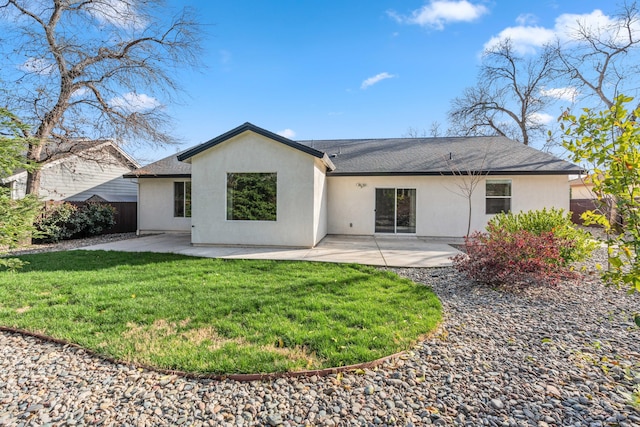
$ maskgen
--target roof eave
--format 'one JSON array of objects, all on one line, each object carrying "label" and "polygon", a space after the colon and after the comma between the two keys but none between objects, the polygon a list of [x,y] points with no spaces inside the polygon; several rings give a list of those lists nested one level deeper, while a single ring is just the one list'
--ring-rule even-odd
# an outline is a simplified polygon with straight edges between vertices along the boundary
[{"label": "roof eave", "polygon": [[135,174],[126,174],[122,176],[124,177],[123,178],[131,179],[154,178],[191,178],[191,174]]},{"label": "roof eave", "polygon": [[221,135],[184,152],[176,157],[180,161],[187,161],[192,157],[221,143],[226,141],[247,131],[251,131],[255,133],[284,144],[290,147],[306,153],[318,158],[323,159],[326,154],[322,152],[296,142],[247,122],[242,125],[235,128]]},{"label": "roof eave", "polygon": [[325,153],[323,157],[322,156],[322,161],[327,168],[330,172],[335,170],[336,168],[336,167],[332,161],[330,160],[329,156]]},{"label": "roof eave", "polygon": [[347,172],[333,171],[326,174],[329,176],[458,176],[481,175],[499,176],[512,175],[520,175],[524,176],[529,175],[569,175],[578,174],[582,172],[581,168],[576,170],[536,171],[509,170],[489,171],[451,172],[451,170],[443,171],[421,171],[399,172]]}]

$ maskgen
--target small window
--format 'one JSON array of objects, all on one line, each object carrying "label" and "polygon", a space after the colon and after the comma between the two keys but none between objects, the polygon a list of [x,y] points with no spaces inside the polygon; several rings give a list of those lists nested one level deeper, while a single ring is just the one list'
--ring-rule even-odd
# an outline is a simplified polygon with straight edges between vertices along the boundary
[{"label": "small window", "polygon": [[174,217],[191,217],[191,182],[174,182]]},{"label": "small window", "polygon": [[277,217],[277,173],[227,173],[227,220],[264,221],[276,221]]},{"label": "small window", "polygon": [[511,209],[511,180],[486,180],[486,214],[508,213]]}]

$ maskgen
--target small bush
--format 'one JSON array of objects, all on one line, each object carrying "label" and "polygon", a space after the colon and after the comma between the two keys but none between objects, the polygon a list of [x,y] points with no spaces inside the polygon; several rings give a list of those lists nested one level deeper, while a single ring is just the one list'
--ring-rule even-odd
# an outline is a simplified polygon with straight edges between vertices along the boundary
[{"label": "small bush", "polygon": [[41,236],[37,241],[46,243],[59,241],[71,238],[78,230],[72,220],[77,211],[76,207],[68,203],[61,204],[47,207],[42,215],[35,222],[36,228]]},{"label": "small bush", "polygon": [[96,203],[89,203],[79,208],[69,203],[64,203],[48,208],[44,213],[36,222],[36,227],[42,237],[37,241],[45,243],[54,242],[75,238],[92,236],[101,234],[115,224],[115,209],[111,205]]},{"label": "small bush", "polygon": [[564,265],[585,260],[598,245],[587,231],[577,229],[572,222],[570,213],[566,213],[561,209],[545,209],[541,210],[524,212],[516,214],[510,213],[503,213],[496,215],[489,221],[489,225],[513,234],[526,231],[540,237],[546,233],[551,233],[555,239],[561,241],[560,248],[560,257]]},{"label": "small bush", "polygon": [[523,231],[513,232],[490,222],[485,233],[475,232],[469,237],[465,239],[466,254],[460,254],[453,258],[454,267],[472,279],[478,282],[493,285],[506,285],[555,284],[561,280],[575,276],[562,259],[560,253],[566,249],[567,240],[556,237],[552,232],[542,232],[538,235],[529,231]]},{"label": "small bush", "polygon": [[486,233],[477,232],[465,240],[466,255],[459,255],[453,259],[456,268],[478,282],[495,285],[548,284],[554,284],[565,278],[576,276],[568,266],[573,262],[585,260],[598,245],[587,232],[575,228],[570,219],[570,215],[556,209],[538,211],[533,211],[515,214],[511,213],[497,215],[489,221]]},{"label": "small bush", "polygon": [[74,224],[76,229],[78,230],[75,237],[84,237],[98,235],[115,225],[115,208],[109,204],[90,203],[78,209],[75,215],[71,218],[71,222]]}]

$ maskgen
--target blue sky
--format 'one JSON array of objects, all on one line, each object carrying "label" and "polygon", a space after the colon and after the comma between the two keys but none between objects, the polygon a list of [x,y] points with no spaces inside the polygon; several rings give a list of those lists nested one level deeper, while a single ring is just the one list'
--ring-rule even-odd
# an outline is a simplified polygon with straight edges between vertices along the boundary
[{"label": "blue sky", "polygon": [[[501,37],[509,36],[521,51],[528,52],[551,40],[578,19],[602,23],[618,8],[614,2],[586,0],[549,0],[527,1],[505,0],[231,0],[168,0],[168,17],[185,5],[194,8],[205,29],[201,70],[182,70],[176,75],[184,90],[181,102],[167,105],[167,112],[175,118],[173,133],[181,138],[181,144],[162,148],[138,147],[129,151],[144,164],[210,139],[247,121],[293,139],[377,138],[406,136],[410,129],[427,132],[434,121],[446,128],[446,115],[451,100],[476,82],[480,55],[484,47]],[[144,93],[128,93],[109,101],[114,104],[156,105],[157,101]],[[547,119],[552,120],[560,110],[549,111]],[[39,65],[24,63],[22,69]]]},{"label": "blue sky", "polygon": [[141,149],[133,154],[146,160],[154,160],[177,150],[205,141],[247,121],[294,139],[313,139],[401,137],[411,128],[427,131],[434,120],[445,125],[450,100],[475,83],[480,54],[485,44],[502,34],[517,35],[525,48],[527,44],[534,46],[537,39],[552,31],[567,14],[588,15],[599,9],[606,15],[614,12],[615,8],[610,2],[582,0],[498,1],[424,1],[417,0],[319,1],[279,0],[275,1],[228,0],[179,2],[194,7],[207,30],[202,61],[207,67],[200,72],[187,71],[180,77],[186,94],[181,105],[171,107],[170,112],[176,119],[176,133],[185,141],[181,145],[151,152]]}]

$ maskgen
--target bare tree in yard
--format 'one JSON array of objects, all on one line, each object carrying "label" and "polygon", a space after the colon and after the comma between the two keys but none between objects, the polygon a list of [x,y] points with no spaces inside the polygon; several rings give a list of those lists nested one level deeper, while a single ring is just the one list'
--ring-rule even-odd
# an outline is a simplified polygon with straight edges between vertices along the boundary
[{"label": "bare tree in yard", "polygon": [[[0,94],[0,105],[13,111],[25,121],[25,137],[30,138],[27,157],[32,163],[47,161],[46,145],[51,142],[63,143],[71,147],[78,141],[86,142],[86,138],[114,138],[118,141],[141,141],[163,144],[174,141],[167,129],[171,121],[162,102],[170,102],[179,91],[175,71],[182,67],[195,67],[198,63],[201,33],[199,26],[184,9],[173,18],[167,18],[162,0],[0,0],[0,32],[2,39],[0,50],[3,55],[2,79],[5,87]],[[40,171],[35,168],[28,176],[27,194],[38,194]]]},{"label": "bare tree in yard", "polygon": [[484,52],[480,72],[476,86],[465,89],[463,95],[453,100],[448,114],[452,134],[465,136],[476,135],[499,135],[508,137],[528,146],[536,136],[544,135],[546,128],[540,115],[550,103],[549,99],[541,95],[541,90],[557,76],[556,65],[557,54],[555,49],[549,46],[545,47],[538,56],[527,58],[518,55],[511,40],[506,39]]},{"label": "bare tree in yard", "polygon": [[455,156],[451,153],[443,158],[452,175],[458,178],[456,185],[457,188],[449,191],[459,196],[464,197],[467,201],[468,212],[467,219],[467,229],[465,237],[469,236],[471,230],[472,210],[473,205],[472,200],[473,195],[478,185],[483,182],[488,174],[485,168],[490,145],[486,145],[484,154],[479,165],[461,164],[458,160],[458,156]]},{"label": "bare tree in yard", "polygon": [[614,98],[621,93],[632,95],[638,92],[638,82],[637,77],[640,70],[639,54],[640,40],[640,14],[636,2],[624,5],[618,13],[610,18],[592,25],[585,21],[577,21],[568,28],[563,41],[559,41],[556,48],[562,73],[568,78],[571,85],[584,96],[595,95],[608,109],[614,105]]}]

